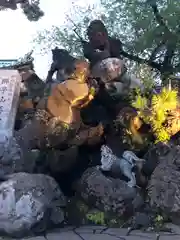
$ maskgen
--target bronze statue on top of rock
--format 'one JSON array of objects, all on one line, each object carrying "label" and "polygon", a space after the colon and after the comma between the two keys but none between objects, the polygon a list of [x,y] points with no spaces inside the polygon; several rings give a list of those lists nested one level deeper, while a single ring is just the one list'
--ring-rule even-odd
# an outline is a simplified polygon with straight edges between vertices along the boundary
[{"label": "bronze statue on top of rock", "polygon": [[89,42],[85,42],[84,40],[83,45],[84,55],[90,62],[92,67],[99,61],[103,60],[110,57],[116,58],[120,58],[121,51],[122,47],[122,44],[120,40],[108,36],[108,33],[106,28],[103,23],[99,20],[95,20],[90,23],[90,24],[87,30],[87,34],[88,36]]},{"label": "bronze statue on top of rock", "polygon": [[91,65],[91,73],[93,77],[98,78],[104,83],[107,89],[114,89],[121,94],[128,93],[129,88],[133,88],[141,85],[140,81],[127,74],[127,69],[124,62],[121,57],[122,44],[120,40],[115,38],[109,37],[107,30],[103,23],[99,20],[93,20],[90,24],[87,30],[87,34],[90,42],[82,41],[84,56],[90,61]]}]

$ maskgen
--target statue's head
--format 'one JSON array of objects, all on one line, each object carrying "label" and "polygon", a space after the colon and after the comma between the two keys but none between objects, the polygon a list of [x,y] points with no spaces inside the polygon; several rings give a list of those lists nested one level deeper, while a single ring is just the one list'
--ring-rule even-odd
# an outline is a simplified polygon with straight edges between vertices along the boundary
[{"label": "statue's head", "polygon": [[52,57],[54,62],[57,61],[59,61],[63,59],[64,58],[66,58],[70,56],[69,52],[68,51],[64,49],[60,49],[57,47],[51,50],[52,52]]},{"label": "statue's head", "polygon": [[100,169],[104,171],[110,171],[113,164],[116,159],[115,155],[113,155],[113,153],[111,149],[112,148],[110,148],[106,145],[102,145],[101,148],[101,165]]},{"label": "statue's head", "polygon": [[64,49],[60,49],[56,47],[57,48],[50,50],[52,51],[53,67],[56,71],[61,71],[67,74],[68,75],[73,72],[74,68],[74,64],[76,59],[72,56],[70,55],[68,51]]},{"label": "statue's head", "polygon": [[87,30],[87,34],[90,42],[91,42],[93,46],[97,47],[103,45],[104,45],[108,38],[108,34],[107,30],[105,26],[101,20],[95,20],[91,22]]}]

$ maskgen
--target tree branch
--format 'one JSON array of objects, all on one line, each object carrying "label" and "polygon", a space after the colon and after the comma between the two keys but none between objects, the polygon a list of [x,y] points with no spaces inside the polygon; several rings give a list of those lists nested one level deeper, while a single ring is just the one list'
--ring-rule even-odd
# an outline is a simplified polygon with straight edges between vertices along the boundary
[{"label": "tree branch", "polygon": [[168,35],[173,35],[167,26],[163,18],[160,14],[156,3],[156,0],[147,0],[147,1],[150,5],[151,6],[157,22],[160,25],[163,27],[165,32],[166,32],[165,37],[159,45],[155,48],[150,57],[149,60],[145,59],[139,57],[128,53],[123,50],[121,51],[121,55],[129,59],[141,64],[146,64],[155,69],[159,71],[161,72],[159,73],[163,73],[166,69],[167,63],[168,65],[168,69],[173,69],[171,62],[174,52],[172,51],[172,47],[170,50],[170,43],[167,48],[167,45],[166,47],[167,49],[166,54],[167,54],[162,64],[161,63],[157,63],[153,61],[160,48],[168,42]]},{"label": "tree branch", "polygon": [[173,69],[172,63],[172,59],[174,55],[176,46],[176,44],[169,43],[167,46],[167,48],[164,59],[163,63],[163,67],[165,71],[172,71]]},{"label": "tree branch", "polygon": [[29,1],[27,0],[0,0],[0,10],[6,9],[10,9],[15,10],[17,9],[17,4],[19,4],[24,3]]},{"label": "tree branch", "polygon": [[150,59],[149,57],[149,62],[153,62],[151,61],[155,60],[157,54],[161,49],[164,44],[165,46],[165,41],[161,41],[154,49],[151,54]]},{"label": "tree branch", "polygon": [[8,8],[13,10],[17,9],[17,7],[16,0],[10,0],[12,1],[4,0],[0,0],[0,7],[4,9]]},{"label": "tree branch", "polygon": [[162,70],[162,65],[152,61],[150,61],[146,59],[144,59],[134,55],[128,53],[123,50],[121,51],[121,55],[129,59],[141,64],[146,64],[153,68],[154,68],[161,72]]},{"label": "tree branch", "polygon": [[164,58],[164,60],[162,64],[162,72],[166,73],[170,73],[173,71],[172,60],[173,57],[175,52],[177,41],[177,36],[174,35],[171,31],[166,24],[164,19],[163,18],[160,13],[157,5],[156,0],[147,0],[147,1],[150,5],[152,9],[156,20],[158,24],[162,27],[163,27],[164,31],[164,38],[163,42],[166,43],[166,52]]},{"label": "tree branch", "polygon": [[162,26],[167,33],[171,33],[171,32],[165,22],[158,9],[158,7],[156,1],[157,0],[147,0],[147,1],[150,5],[152,9],[156,20],[159,25]]},{"label": "tree branch", "polygon": [[175,72],[180,72],[180,63],[178,63],[175,67],[175,69],[174,67]]}]

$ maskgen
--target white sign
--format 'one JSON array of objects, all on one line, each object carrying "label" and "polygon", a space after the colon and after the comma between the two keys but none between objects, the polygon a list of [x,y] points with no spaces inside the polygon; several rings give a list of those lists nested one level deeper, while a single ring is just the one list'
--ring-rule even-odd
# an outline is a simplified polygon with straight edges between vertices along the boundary
[{"label": "white sign", "polygon": [[16,70],[1,70],[0,68],[0,142],[3,142],[4,140],[13,136],[14,127],[16,114],[19,100],[21,77],[18,71]]}]

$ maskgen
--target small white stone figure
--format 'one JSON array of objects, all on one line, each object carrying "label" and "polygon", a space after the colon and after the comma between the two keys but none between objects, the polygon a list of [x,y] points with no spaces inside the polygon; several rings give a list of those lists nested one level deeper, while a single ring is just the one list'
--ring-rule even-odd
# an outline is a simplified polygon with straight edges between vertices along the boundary
[{"label": "small white stone figure", "polygon": [[113,154],[111,149],[107,146],[106,145],[102,145],[101,148],[101,166],[99,166],[101,170],[106,171],[110,171],[112,166],[114,162],[118,160],[118,158]]},{"label": "small white stone figure", "polygon": [[102,145],[101,150],[101,166],[98,166],[98,169],[105,171],[111,171],[113,165],[114,168],[120,168],[121,173],[129,179],[128,186],[131,187],[135,187],[136,185],[136,181],[135,172],[134,174],[133,169],[135,166],[139,167],[138,163],[140,163],[142,166],[142,163],[146,160],[138,158],[132,151],[124,151],[124,152],[121,158],[119,158],[113,154],[112,150],[106,145]]}]

